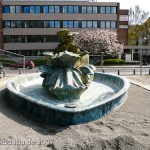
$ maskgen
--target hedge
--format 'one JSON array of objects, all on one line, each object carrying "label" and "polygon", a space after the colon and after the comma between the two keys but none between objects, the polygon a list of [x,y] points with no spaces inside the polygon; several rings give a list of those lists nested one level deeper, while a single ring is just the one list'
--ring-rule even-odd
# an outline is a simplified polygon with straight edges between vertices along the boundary
[{"label": "hedge", "polygon": [[102,64],[107,65],[117,65],[124,64],[126,62],[124,60],[116,59],[104,59],[104,63]]},{"label": "hedge", "polygon": [[46,58],[44,59],[33,59],[32,61],[34,62],[35,66],[39,66],[47,63],[47,59]]},{"label": "hedge", "polygon": [[0,63],[1,62],[3,66],[7,66],[11,64],[16,63],[15,61],[11,60],[4,59],[0,59]]}]

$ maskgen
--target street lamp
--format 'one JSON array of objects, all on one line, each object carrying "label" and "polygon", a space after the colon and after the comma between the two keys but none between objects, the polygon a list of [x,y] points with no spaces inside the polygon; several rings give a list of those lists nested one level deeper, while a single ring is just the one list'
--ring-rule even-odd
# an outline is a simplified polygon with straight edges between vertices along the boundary
[{"label": "street lamp", "polygon": [[103,67],[104,59],[103,61],[104,54],[105,53],[101,52],[101,72],[103,72]]},{"label": "street lamp", "polygon": [[140,51],[140,74],[142,77],[142,69],[143,59],[143,55],[142,57],[143,54],[142,49],[142,45],[143,41],[147,39],[145,36],[144,38],[140,37],[139,39]]}]

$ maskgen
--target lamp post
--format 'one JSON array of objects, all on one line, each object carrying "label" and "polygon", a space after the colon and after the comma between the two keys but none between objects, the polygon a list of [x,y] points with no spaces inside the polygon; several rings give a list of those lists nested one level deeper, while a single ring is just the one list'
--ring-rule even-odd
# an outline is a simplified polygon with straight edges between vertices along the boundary
[{"label": "lamp post", "polygon": [[103,72],[103,66],[104,60],[103,62],[104,53],[102,51],[101,56],[101,72]]},{"label": "lamp post", "polygon": [[147,39],[146,37],[142,38],[142,37],[139,38],[140,52],[140,74],[142,77],[142,72],[143,58],[143,52],[142,45],[143,41]]},{"label": "lamp post", "polygon": [[143,42],[142,38],[139,38],[140,51],[140,74],[142,77],[142,40]]}]

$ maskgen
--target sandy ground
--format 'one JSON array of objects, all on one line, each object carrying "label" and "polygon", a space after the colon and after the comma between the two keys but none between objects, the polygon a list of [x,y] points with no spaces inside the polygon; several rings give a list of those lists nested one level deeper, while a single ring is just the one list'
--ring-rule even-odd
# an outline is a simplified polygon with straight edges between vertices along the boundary
[{"label": "sandy ground", "polygon": [[150,91],[147,90],[135,85],[131,84],[128,94],[128,98],[126,102],[121,107],[102,118],[95,121],[89,123],[71,126],[65,127],[48,126],[38,122],[33,119],[35,118],[30,118],[19,113],[10,106],[7,102],[7,97],[5,89],[4,91],[4,86],[0,88],[1,92],[0,93],[0,150],[150,150]]}]

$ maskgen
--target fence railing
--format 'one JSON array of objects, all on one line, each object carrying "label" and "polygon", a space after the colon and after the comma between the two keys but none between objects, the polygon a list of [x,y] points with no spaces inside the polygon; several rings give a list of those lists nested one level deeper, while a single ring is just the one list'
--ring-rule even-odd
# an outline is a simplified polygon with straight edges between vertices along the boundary
[{"label": "fence railing", "polygon": [[23,73],[25,73],[25,62],[26,58],[25,55],[18,54],[4,50],[0,49],[0,62],[3,61],[2,63],[5,64],[5,61],[2,60],[14,60],[19,59],[17,60],[23,61]]}]

